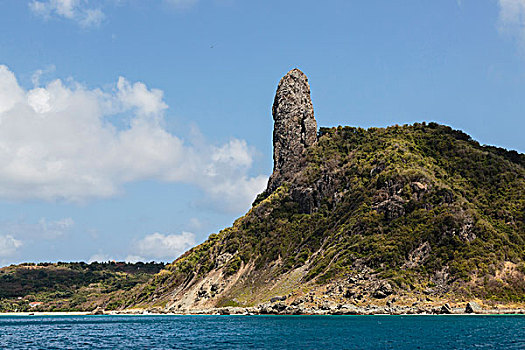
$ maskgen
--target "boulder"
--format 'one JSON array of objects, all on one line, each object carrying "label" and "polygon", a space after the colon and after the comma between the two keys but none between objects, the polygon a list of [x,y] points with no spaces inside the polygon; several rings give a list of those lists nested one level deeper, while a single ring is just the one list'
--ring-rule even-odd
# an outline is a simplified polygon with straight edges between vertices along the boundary
[{"label": "boulder", "polygon": [[479,313],[483,311],[481,307],[478,303],[474,302],[468,302],[465,308],[465,313]]},{"label": "boulder", "polygon": [[218,313],[221,315],[230,315],[230,310],[227,308],[222,308],[218,310]]},{"label": "boulder", "polygon": [[279,302],[273,305],[272,306],[273,309],[278,312],[281,312],[287,309],[287,305],[281,302]]},{"label": "boulder", "polygon": [[376,290],[372,295],[372,297],[376,298],[377,299],[382,299],[387,297],[387,296],[384,292],[380,290]]},{"label": "boulder", "polygon": [[272,297],[270,300],[271,303],[274,303],[280,301],[284,301],[288,298],[285,296],[275,296],[277,297]]},{"label": "boulder", "polygon": [[381,299],[385,298],[390,295],[393,294],[393,289],[389,282],[382,282],[378,288],[376,289],[372,295],[374,298]]},{"label": "boulder", "polygon": [[441,307],[440,312],[442,314],[452,314],[452,309],[448,303],[445,304]]},{"label": "boulder", "polygon": [[96,308],[89,314],[92,315],[103,315],[105,314],[105,310],[101,307],[100,306]]}]

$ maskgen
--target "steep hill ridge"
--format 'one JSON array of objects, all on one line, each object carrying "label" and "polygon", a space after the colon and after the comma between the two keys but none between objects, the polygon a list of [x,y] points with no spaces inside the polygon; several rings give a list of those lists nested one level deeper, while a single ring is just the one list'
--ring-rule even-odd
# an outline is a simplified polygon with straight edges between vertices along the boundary
[{"label": "steep hill ridge", "polygon": [[525,303],[525,156],[516,152],[479,144],[464,133],[435,123],[363,129],[351,127],[322,128],[317,132],[307,77],[295,68],[280,81],[274,105],[274,169],[266,191],[258,196],[249,212],[230,227],[210,236],[206,242],[192,249],[166,267],[147,283],[136,287],[125,299],[113,300],[120,308],[139,307],[159,307],[171,310],[179,310],[225,306],[251,306],[272,301],[287,300],[282,304],[323,308],[332,303],[359,305],[425,302],[431,303],[477,298],[486,302]]}]

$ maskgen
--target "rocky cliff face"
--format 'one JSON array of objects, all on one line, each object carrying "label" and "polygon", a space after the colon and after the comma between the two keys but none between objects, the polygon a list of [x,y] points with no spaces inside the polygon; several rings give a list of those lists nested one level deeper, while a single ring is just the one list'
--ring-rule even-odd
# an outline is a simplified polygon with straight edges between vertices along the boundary
[{"label": "rocky cliff face", "polygon": [[298,69],[293,69],[286,74],[279,83],[274,101],[272,112],[274,121],[273,142],[274,154],[273,152],[274,164],[273,173],[269,180],[267,193],[271,193],[285,182],[292,180],[305,163],[305,150],[317,142],[317,126],[310,94],[310,87],[306,75]]}]

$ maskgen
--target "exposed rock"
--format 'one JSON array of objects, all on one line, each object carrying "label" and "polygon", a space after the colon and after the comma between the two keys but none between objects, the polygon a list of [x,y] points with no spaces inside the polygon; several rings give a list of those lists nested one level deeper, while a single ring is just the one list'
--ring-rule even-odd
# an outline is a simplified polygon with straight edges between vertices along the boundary
[{"label": "exposed rock", "polygon": [[230,315],[230,310],[227,308],[222,308],[219,310],[219,314],[222,315]]},{"label": "exposed rock", "polygon": [[302,304],[304,304],[305,300],[302,298],[300,298],[295,300],[290,304],[293,306],[298,306]]},{"label": "exposed rock", "polygon": [[348,289],[344,292],[343,297],[346,298],[350,298],[354,296],[355,295],[355,291],[350,289]]},{"label": "exposed rock", "polygon": [[474,302],[468,302],[465,309],[465,313],[479,313],[483,311],[481,307],[478,303]]},{"label": "exposed rock", "polygon": [[393,292],[392,286],[387,282],[383,282],[374,292],[372,295],[374,298],[383,299],[381,298],[386,298],[387,296],[392,294]]},{"label": "exposed rock", "polygon": [[330,310],[335,309],[335,305],[332,303],[328,301],[327,301],[323,303],[318,307],[322,310],[326,310],[326,311]]},{"label": "exposed rock", "polygon": [[420,182],[412,182],[411,186],[413,190],[417,192],[426,191],[428,187],[427,185]]},{"label": "exposed rock", "polygon": [[283,301],[287,299],[287,297],[285,296],[275,296],[277,297],[272,297],[270,300],[271,303],[274,303],[279,301]]},{"label": "exposed rock", "polygon": [[199,298],[205,298],[209,297],[208,292],[201,287],[201,288],[198,292],[197,294]]},{"label": "exposed rock", "polygon": [[405,214],[405,210],[404,206],[405,200],[397,195],[393,195],[388,199],[382,202],[377,205],[377,210],[384,214],[386,220],[392,220],[402,216]]},{"label": "exposed rock", "polygon": [[445,304],[441,307],[440,312],[442,314],[452,314],[452,309],[448,303]]},{"label": "exposed rock", "polygon": [[301,168],[304,163],[305,150],[317,141],[317,127],[310,95],[310,87],[306,75],[298,69],[291,69],[281,80],[278,86],[272,110],[274,122],[273,142],[274,156],[274,166],[273,173],[269,180],[267,192],[271,193],[284,182],[290,180]]},{"label": "exposed rock", "polygon": [[281,312],[287,309],[287,305],[281,302],[277,303],[273,305],[272,304],[272,308],[278,312]]},{"label": "exposed rock", "polygon": [[105,314],[105,310],[101,307],[100,306],[98,307],[91,312],[90,315],[103,315]]},{"label": "exposed rock", "polygon": [[337,310],[334,314],[348,315],[356,315],[360,313],[361,313],[360,309],[357,307],[353,305],[349,304],[342,304],[344,305],[340,305]]},{"label": "exposed rock", "polygon": [[427,259],[431,251],[431,247],[428,241],[426,241],[420,245],[415,249],[411,252],[409,254],[408,260],[406,264],[407,267],[411,268],[419,266],[422,263]]},{"label": "exposed rock", "polygon": [[476,238],[476,234],[473,231],[474,221],[471,217],[467,217],[458,233],[458,235],[462,240],[467,242],[471,242]]},{"label": "exposed rock", "polygon": [[300,212],[305,213],[312,213],[313,209],[319,207],[319,194],[313,188],[309,187],[304,188],[302,187],[299,187],[292,189],[291,194],[292,199],[299,205]]}]

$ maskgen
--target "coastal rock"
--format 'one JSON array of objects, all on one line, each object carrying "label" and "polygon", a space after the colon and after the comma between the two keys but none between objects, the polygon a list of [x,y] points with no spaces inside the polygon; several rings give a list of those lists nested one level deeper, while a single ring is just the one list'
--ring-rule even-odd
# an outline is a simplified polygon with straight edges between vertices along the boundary
[{"label": "coastal rock", "polygon": [[97,308],[93,310],[90,314],[91,315],[103,315],[105,314],[105,310],[103,308],[99,307],[97,307]]},{"label": "coastal rock", "polygon": [[280,312],[282,312],[287,309],[287,305],[281,302],[274,304],[272,307],[275,311]]},{"label": "coastal rock", "polygon": [[478,303],[474,302],[468,302],[465,309],[465,313],[478,313],[483,311],[481,307]]},{"label": "coastal rock", "polygon": [[441,307],[440,312],[442,314],[452,314],[452,309],[448,303],[445,304]]},{"label": "coastal rock", "polygon": [[353,305],[349,304],[344,304],[339,306],[336,312],[334,312],[334,314],[347,315],[357,315],[361,313],[361,310],[357,307]]},{"label": "coastal rock", "polygon": [[267,193],[271,193],[285,182],[291,180],[304,164],[305,150],[317,141],[317,126],[310,94],[310,87],[306,75],[298,69],[291,69],[281,80],[278,86],[272,110],[274,122],[273,141],[274,157],[274,169],[268,183]]},{"label": "coastal rock", "polygon": [[222,309],[218,309],[220,310],[218,311],[220,315],[229,315],[231,314],[230,309],[226,308],[220,308]]},{"label": "coastal rock", "polygon": [[385,298],[393,293],[393,289],[391,285],[387,282],[383,282],[374,292],[372,296],[375,298],[380,299]]}]

